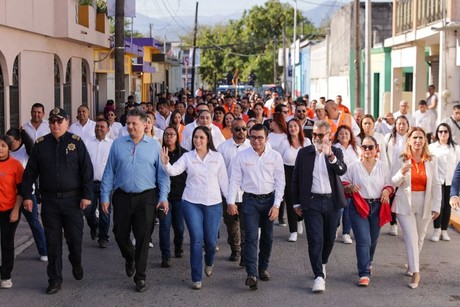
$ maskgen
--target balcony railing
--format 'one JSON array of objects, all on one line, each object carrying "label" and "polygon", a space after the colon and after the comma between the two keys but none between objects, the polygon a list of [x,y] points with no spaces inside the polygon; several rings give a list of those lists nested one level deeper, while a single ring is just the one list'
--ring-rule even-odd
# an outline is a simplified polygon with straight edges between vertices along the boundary
[{"label": "balcony railing", "polygon": [[396,35],[402,33],[424,27],[434,22],[442,20],[444,16],[443,11],[447,9],[443,7],[443,3],[449,3],[448,1],[442,0],[394,0],[395,8],[395,28],[394,30]]}]

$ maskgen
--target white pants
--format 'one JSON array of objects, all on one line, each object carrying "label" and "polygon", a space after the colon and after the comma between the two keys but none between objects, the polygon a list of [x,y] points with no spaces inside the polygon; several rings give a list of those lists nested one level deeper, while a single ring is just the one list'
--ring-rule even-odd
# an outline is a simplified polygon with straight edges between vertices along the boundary
[{"label": "white pants", "polygon": [[411,206],[411,215],[403,215],[397,214],[397,218],[403,233],[403,235],[406,251],[409,270],[414,273],[420,272],[419,265],[419,256],[422,248],[428,225],[432,219],[431,216],[427,218],[423,219],[424,206],[425,192],[411,192],[411,197],[412,201]]}]

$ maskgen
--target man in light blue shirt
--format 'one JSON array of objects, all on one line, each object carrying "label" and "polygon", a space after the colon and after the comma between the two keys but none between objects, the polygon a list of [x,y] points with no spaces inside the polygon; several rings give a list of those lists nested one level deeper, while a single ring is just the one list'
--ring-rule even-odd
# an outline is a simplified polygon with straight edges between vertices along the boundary
[{"label": "man in light blue shirt", "polygon": [[[114,190],[112,198],[113,209],[114,233],[116,241],[125,260],[125,269],[128,277],[134,276],[134,281],[136,285],[136,291],[141,292],[146,290],[145,275],[148,253],[148,245],[153,223],[157,209],[163,209],[166,215],[168,211],[167,197],[170,189],[170,182],[169,177],[160,165],[160,155],[161,147],[159,142],[144,135],[144,131],[146,123],[146,113],[136,108],[128,112],[126,125],[128,129],[129,136],[119,137],[113,142],[101,184],[101,199],[103,211],[107,213],[110,205],[110,193]],[[131,230],[133,232],[136,242],[135,249],[131,242],[130,237]],[[159,188],[158,204],[155,204],[156,200],[155,189]]]}]

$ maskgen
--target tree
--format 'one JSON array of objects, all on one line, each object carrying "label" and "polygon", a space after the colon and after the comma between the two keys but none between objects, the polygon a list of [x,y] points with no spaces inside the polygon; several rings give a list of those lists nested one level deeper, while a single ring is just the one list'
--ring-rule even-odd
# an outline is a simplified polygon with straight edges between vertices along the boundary
[{"label": "tree", "polygon": [[[282,47],[282,38],[283,26],[286,26],[286,33],[288,44],[292,42],[293,33],[294,9],[289,3],[281,3],[277,0],[269,0],[261,6],[253,6],[250,10],[245,10],[239,20],[231,20],[226,24],[220,24],[213,27],[205,26],[200,28],[197,39],[197,47],[202,49],[200,71],[201,78],[209,84],[214,84],[214,79],[224,79],[229,71],[234,72],[238,67],[240,80],[247,80],[252,71],[257,77],[256,84],[271,83],[273,80],[273,65],[274,49],[277,57],[278,48]],[[305,34],[313,34],[317,31],[307,18],[303,17],[299,10],[297,14],[298,28],[303,22]],[[193,35],[188,35],[182,39],[187,44],[192,45],[189,38]],[[279,68],[277,78],[282,74]]]}]

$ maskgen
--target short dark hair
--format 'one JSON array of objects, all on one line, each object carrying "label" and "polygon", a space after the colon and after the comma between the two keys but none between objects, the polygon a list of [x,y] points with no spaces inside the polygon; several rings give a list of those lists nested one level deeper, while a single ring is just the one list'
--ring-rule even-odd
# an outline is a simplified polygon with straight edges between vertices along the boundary
[{"label": "short dark hair", "polygon": [[274,110],[275,113],[281,113],[283,112],[283,108],[285,107],[287,108],[289,107],[283,104],[280,104],[276,106]]},{"label": "short dark hair", "polygon": [[265,136],[267,137],[268,135],[268,129],[262,124],[255,124],[249,131],[249,133],[250,135],[252,131],[264,131]]},{"label": "short dark hair", "polygon": [[134,108],[134,109],[128,111],[126,118],[130,117],[131,116],[135,116],[139,117],[141,121],[145,123],[147,119],[147,115],[146,114],[142,109],[138,108]]},{"label": "short dark hair", "polygon": [[175,105],[177,106],[177,105],[181,104],[185,107],[186,107],[186,103],[182,101],[177,101]]},{"label": "short dark hair", "polygon": [[104,122],[106,123],[108,128],[110,128],[110,124],[108,120],[104,118],[99,118],[96,120],[96,124],[98,122]]},{"label": "short dark hair", "polygon": [[31,112],[34,108],[41,108],[44,113],[45,111],[45,109],[43,104],[39,103],[34,103],[31,108]]},{"label": "short dark hair", "polygon": [[162,105],[168,106],[169,108],[169,103],[165,100],[161,100],[157,102],[157,109]]},{"label": "short dark hair", "polygon": [[427,101],[423,100],[420,100],[418,104],[419,106],[423,105],[427,105]]},{"label": "short dark hair", "polygon": [[454,111],[455,110],[460,109],[460,104],[457,104],[453,106]]}]

